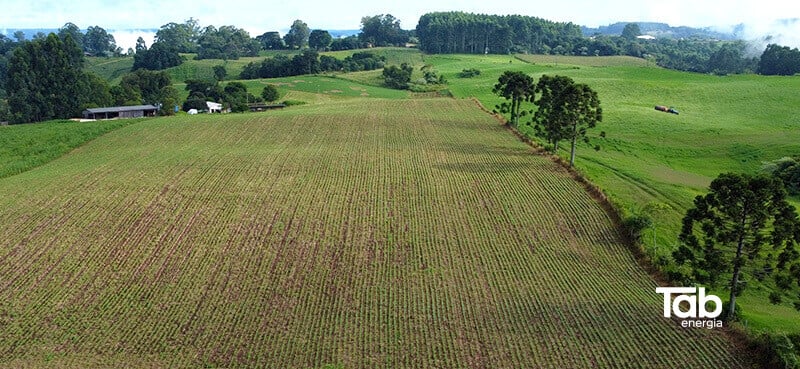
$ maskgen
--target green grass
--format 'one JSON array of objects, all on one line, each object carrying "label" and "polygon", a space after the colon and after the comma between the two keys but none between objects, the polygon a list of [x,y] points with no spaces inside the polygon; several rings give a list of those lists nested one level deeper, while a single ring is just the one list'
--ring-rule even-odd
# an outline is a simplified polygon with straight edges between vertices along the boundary
[{"label": "green grass", "polygon": [[[407,92],[392,90],[381,87],[383,82],[381,77],[382,70],[351,73],[336,73],[325,76],[308,76],[249,81],[243,81],[254,95],[259,96],[265,83],[277,84],[283,95],[293,92],[300,99],[312,101],[323,101],[329,98],[349,97],[405,98],[409,96]],[[184,100],[188,97],[184,81],[192,79],[214,80],[213,67],[219,65],[225,66],[227,73],[226,82],[237,80],[244,67],[251,62],[258,62],[266,58],[281,54],[289,56],[294,55],[298,51],[264,51],[260,57],[241,58],[237,60],[194,60],[195,54],[182,54],[185,60],[183,64],[166,70]],[[419,69],[424,63],[423,56],[417,49],[388,47],[380,48],[327,52],[321,53],[342,59],[356,52],[368,52],[384,56],[387,64],[395,64],[408,63],[416,67],[414,77],[419,79],[422,75]],[[120,82],[123,75],[129,72],[133,64],[133,57],[113,58],[93,58],[88,58],[87,69],[108,80],[112,85]]]},{"label": "green grass", "polygon": [[112,85],[119,84],[125,74],[130,73],[131,69],[133,66],[133,57],[116,57],[112,58],[98,57],[86,57],[86,64],[85,69],[95,74],[108,81]]},{"label": "green grass", "polygon": [[251,92],[256,91],[260,94],[261,90],[265,84],[276,84],[279,90],[292,91],[296,91],[321,95],[325,97],[335,98],[347,98],[362,97],[381,98],[402,99],[408,97],[408,92],[361,84],[341,78],[337,75],[331,76],[300,76],[250,81],[243,81],[248,87]]},{"label": "green grass", "polygon": [[[603,127],[608,134],[604,151],[595,154],[584,147],[579,156],[587,173],[614,196],[632,205],[643,205],[650,201],[666,202],[676,209],[668,223],[676,224],[665,241],[673,240],[678,228],[677,222],[696,194],[704,192],[709,182],[721,172],[757,172],[763,163],[800,152],[800,121],[794,107],[800,104],[800,96],[783,93],[797,85],[800,79],[794,77],[772,78],[752,75],[721,77],[681,73],[652,68],[636,68],[623,67],[602,74],[585,69],[568,72],[577,80],[587,83],[597,90],[603,101],[605,117]],[[681,115],[660,114],[652,108],[658,104],[676,106]]]},{"label": "green grass", "polygon": [[[280,50],[282,51],[276,51],[262,52],[259,57],[240,58],[239,60],[231,60],[227,61],[217,60],[192,60],[193,55],[187,54],[187,61],[182,65],[169,70],[175,82],[181,82],[187,79],[195,78],[213,79],[213,66],[218,65],[222,65],[226,67],[228,74],[227,80],[234,80],[238,79],[241,72],[246,65],[251,62],[259,62],[269,57],[273,57],[280,54],[291,57],[299,52],[297,51]],[[321,55],[329,55],[341,59],[351,55],[357,52],[369,52],[383,56],[387,59],[387,63],[393,64],[410,63],[414,65],[418,64],[421,59],[421,54],[417,49],[395,48],[376,48],[372,49],[367,49],[351,50],[331,52],[322,52]]]},{"label": "green grass", "polygon": [[[381,70],[351,73],[336,73],[328,75],[288,77],[284,78],[243,81],[255,96],[259,96],[264,85],[268,83],[277,84],[283,96],[288,95],[306,101],[325,101],[331,98],[354,97],[405,98],[409,96],[407,92],[382,88]],[[166,70],[184,100],[188,97],[184,81],[192,79],[214,80],[213,66],[223,65],[227,71],[226,83],[238,79],[243,68],[250,62],[258,62],[268,57],[273,57],[279,54],[291,56],[298,51],[276,51],[262,52],[259,57],[250,57],[227,61],[214,59],[208,60],[194,60],[195,54],[182,54],[185,60],[183,64]],[[423,66],[423,55],[416,49],[387,47],[381,48],[327,52],[320,53],[342,59],[356,52],[371,52],[385,57],[388,64],[409,63],[417,67]],[[112,85],[120,82],[123,75],[129,72],[133,64],[133,57],[115,58],[93,58],[88,58],[87,69],[108,80]],[[415,78],[420,77],[421,73],[416,67]]]},{"label": "green grass", "polygon": [[[446,55],[425,57],[450,80],[449,89],[458,97],[477,97],[489,110],[503,100],[491,93],[492,87],[504,70],[521,70],[537,77],[543,74],[568,75],[578,82],[587,84],[598,92],[604,111],[604,120],[595,131],[606,130],[608,138],[596,141],[603,149],[597,153],[588,145],[580,145],[576,165],[628,214],[637,213],[650,203],[665,203],[672,209],[654,215],[656,228],[645,232],[644,243],[647,254],[654,259],[668,256],[676,245],[681,219],[695,196],[705,192],[710,181],[724,171],[757,173],[763,162],[797,154],[800,150],[800,95],[791,92],[800,82],[800,77],[771,77],[748,75],[723,77],[670,71],[627,58],[519,56],[536,64],[529,64],[504,56]],[[745,298],[743,304],[746,318],[755,329],[766,329],[779,326],[785,331],[800,332],[800,315],[786,303],[776,308],[770,305],[767,299]],[[477,68],[483,73],[476,78],[460,79],[455,74],[465,68]],[[655,111],[654,105],[675,106],[682,114],[673,115]],[[771,323],[773,311],[782,311],[785,324]],[[561,157],[568,157],[566,145],[562,145]],[[529,127],[522,127],[523,131],[530,132]]]},{"label": "green grass", "polygon": [[405,63],[412,65],[421,65],[423,58],[423,54],[418,49],[410,48],[388,47],[381,47],[379,48],[340,51],[324,52],[320,55],[327,55],[335,57],[339,59],[343,59],[357,52],[366,52],[375,54],[386,58],[386,64],[390,65],[394,64],[398,65]]},{"label": "green grass", "polygon": [[246,65],[252,62],[259,62],[265,58],[264,56],[254,57],[245,57],[234,60],[207,59],[201,60],[194,60],[195,54],[183,54],[186,59],[180,66],[167,69],[174,83],[180,83],[190,79],[210,80],[214,80],[213,66],[221,65],[226,68],[227,74],[226,80],[236,80]]},{"label": "green grass", "polygon": [[0,126],[0,178],[6,177],[21,173],[49,162],[80,146],[86,142],[113,130],[138,122],[140,120],[117,120],[113,121],[85,122],[61,121],[5,126]]},{"label": "green grass", "polygon": [[[458,56],[425,57],[450,80],[449,88],[457,97],[476,97],[489,109],[503,100],[491,93],[492,86],[504,70],[522,70],[537,77],[544,73],[566,75],[597,90],[604,109],[604,120],[598,129],[608,132],[608,138],[600,143],[604,150],[598,153],[583,146],[579,149],[578,164],[607,191],[618,192],[617,198],[630,207],[642,206],[653,199],[683,207],[718,174],[724,171],[757,171],[763,162],[800,152],[800,125],[795,107],[800,103],[800,95],[785,93],[800,81],[798,77],[775,78],[751,75],[722,77],[685,73],[644,66],[619,66],[619,58],[610,58],[608,67],[596,67],[566,63],[564,58],[557,64],[525,64],[499,56]],[[465,79],[456,77],[457,72],[466,68],[476,68],[482,71],[482,76]],[[660,104],[674,106],[682,112],[679,116],[661,113],[652,108]],[[589,57],[585,64],[594,65],[605,59]],[[546,59],[553,56],[537,56]]]},{"label": "green grass", "polygon": [[[403,99],[410,97],[408,92],[364,84],[360,82],[347,79],[340,74],[332,75],[299,76],[269,79],[247,80],[238,80],[247,86],[249,92],[256,96],[260,96],[265,85],[271,84],[276,86],[281,96],[279,100],[292,99],[311,103],[362,97],[378,98]],[[176,83],[174,85],[184,99],[188,98],[188,93],[185,89],[186,83]]]},{"label": "green grass", "polygon": [[653,281],[620,242],[608,215],[565,170],[532,150],[467,99],[388,99],[355,97],[256,114],[199,115],[150,119],[116,130],[34,170],[0,180],[0,367],[273,367],[314,368],[333,363],[346,368],[583,367],[613,368],[634,365],[641,368],[694,367],[738,367],[747,360],[721,331],[679,328],[674,321],[661,317],[662,306]]},{"label": "green grass", "polygon": [[[296,51],[264,51],[257,57],[245,57],[235,60],[208,59],[202,60],[194,60],[196,54],[181,54],[185,61],[179,66],[166,69],[174,83],[180,83],[190,79],[214,80],[213,66],[223,65],[227,71],[227,80],[236,80],[245,66],[251,62],[259,62],[266,58],[281,54],[291,56],[297,53]],[[87,57],[86,70],[90,71],[107,80],[111,85],[118,84],[121,80],[122,76],[130,72],[133,65],[133,57],[117,57],[113,58]]]},{"label": "green grass", "polygon": [[573,66],[594,67],[646,66],[653,66],[653,63],[645,59],[626,56],[575,56],[553,55],[517,55],[516,58],[532,64],[542,64],[555,67],[567,65]]}]

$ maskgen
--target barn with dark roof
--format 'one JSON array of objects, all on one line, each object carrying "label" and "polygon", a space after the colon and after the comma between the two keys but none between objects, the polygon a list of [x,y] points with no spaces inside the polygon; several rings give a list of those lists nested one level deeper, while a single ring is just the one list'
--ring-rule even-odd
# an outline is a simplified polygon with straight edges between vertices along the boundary
[{"label": "barn with dark roof", "polygon": [[104,119],[127,118],[151,117],[156,115],[157,109],[154,105],[139,105],[137,106],[122,106],[114,107],[92,108],[84,110],[83,115],[84,119]]}]

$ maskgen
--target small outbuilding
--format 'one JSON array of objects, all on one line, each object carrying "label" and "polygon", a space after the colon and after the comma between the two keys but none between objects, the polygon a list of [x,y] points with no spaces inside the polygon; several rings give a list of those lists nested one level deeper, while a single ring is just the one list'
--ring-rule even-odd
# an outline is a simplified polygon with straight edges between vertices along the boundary
[{"label": "small outbuilding", "polygon": [[218,103],[210,101],[206,101],[206,104],[208,108],[208,112],[211,113],[222,113],[223,107],[222,103]]},{"label": "small outbuilding", "polygon": [[114,107],[92,108],[84,110],[83,115],[84,119],[104,119],[127,118],[132,118],[151,117],[155,116],[158,109],[152,105],[140,105],[136,106],[122,106]]}]

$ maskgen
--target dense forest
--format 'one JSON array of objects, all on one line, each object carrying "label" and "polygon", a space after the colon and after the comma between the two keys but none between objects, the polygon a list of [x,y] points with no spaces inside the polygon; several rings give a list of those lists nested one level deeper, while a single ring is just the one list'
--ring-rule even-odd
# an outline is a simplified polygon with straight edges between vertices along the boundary
[{"label": "dense forest", "polygon": [[502,54],[516,52],[547,53],[558,45],[570,45],[582,38],[581,28],[571,23],[557,23],[534,17],[517,15],[507,16],[487,15],[459,12],[437,12],[425,14],[421,17],[416,29],[420,50],[429,53],[462,53],[481,54],[485,53]]},{"label": "dense forest", "polygon": [[315,50],[308,49],[290,58],[284,55],[278,55],[274,57],[265,59],[260,63],[252,62],[245,66],[239,77],[245,79],[272,78],[340,71],[351,72],[380,69],[384,67],[385,58],[368,52],[357,52],[340,60],[331,56],[325,55],[320,56]]},{"label": "dense forest", "polygon": [[[746,42],[704,37],[676,37],[640,38],[643,34],[638,23],[625,24],[619,35],[595,34],[585,37],[580,27],[571,23],[558,23],[534,17],[517,15],[507,16],[488,15],[459,12],[437,12],[425,14],[420,18],[416,31],[420,50],[429,53],[507,54],[519,53],[594,56],[625,55],[652,60],[658,65],[666,68],[699,73],[732,74],[751,72],[769,75],[773,74],[790,75],[800,72],[800,51],[771,44],[765,52],[766,61],[759,63],[759,58],[752,55]],[[684,32],[689,32],[682,28],[676,28]]]}]

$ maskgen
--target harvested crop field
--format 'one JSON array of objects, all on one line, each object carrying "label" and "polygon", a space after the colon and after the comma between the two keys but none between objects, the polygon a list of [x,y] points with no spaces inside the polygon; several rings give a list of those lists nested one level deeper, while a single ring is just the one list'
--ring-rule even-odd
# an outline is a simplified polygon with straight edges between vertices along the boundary
[{"label": "harvested crop field", "polygon": [[162,118],[145,121],[116,130],[42,167],[0,180],[0,367],[95,367],[470,368],[664,368],[739,367],[732,343],[719,331],[684,328],[662,316],[662,296],[655,293],[656,285],[621,244],[607,214],[566,171],[533,151],[468,100],[438,99],[357,99],[256,114]]}]

